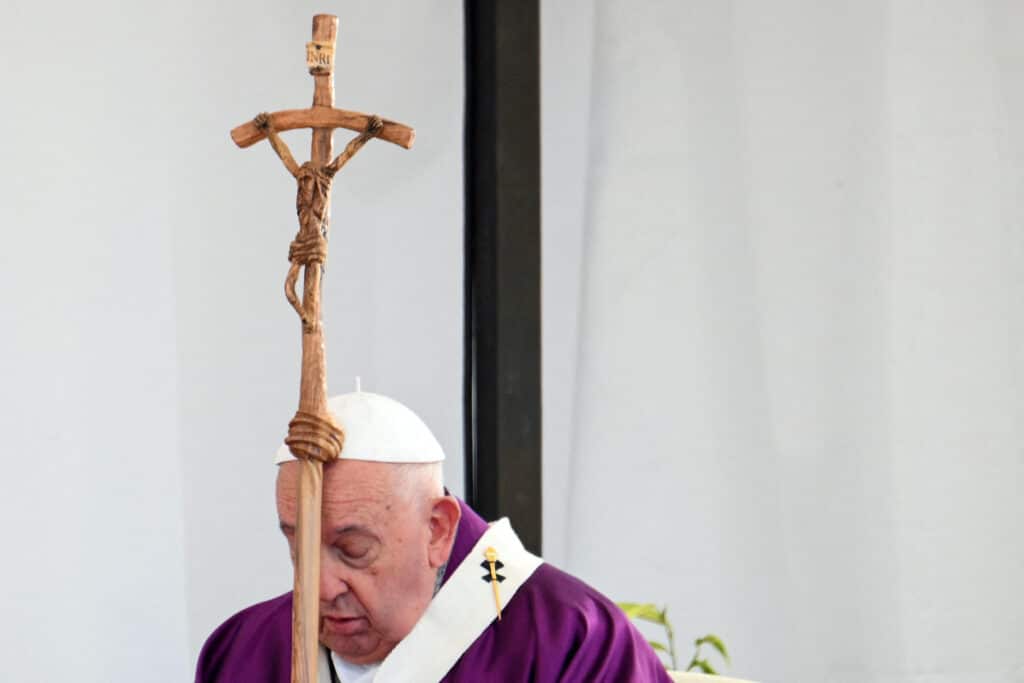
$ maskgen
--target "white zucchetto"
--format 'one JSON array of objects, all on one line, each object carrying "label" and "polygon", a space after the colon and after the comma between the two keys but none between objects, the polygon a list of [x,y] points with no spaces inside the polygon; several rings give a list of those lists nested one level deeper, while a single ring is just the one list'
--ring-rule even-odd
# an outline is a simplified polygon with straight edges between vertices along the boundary
[{"label": "white zucchetto", "polygon": [[[411,410],[399,402],[385,396],[367,392],[358,391],[333,397],[328,402],[328,408],[344,435],[343,444],[338,458],[344,459],[394,463],[431,463],[444,461],[445,456],[441,446],[425,423]],[[295,460],[287,446],[283,445],[276,452],[275,465]]]}]

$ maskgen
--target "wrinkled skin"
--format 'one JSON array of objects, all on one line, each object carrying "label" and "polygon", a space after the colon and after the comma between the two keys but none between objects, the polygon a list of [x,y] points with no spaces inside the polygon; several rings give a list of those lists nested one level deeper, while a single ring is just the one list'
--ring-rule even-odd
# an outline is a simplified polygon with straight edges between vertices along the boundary
[{"label": "wrinkled skin", "polygon": [[[408,634],[430,603],[439,571],[448,561],[460,515],[458,503],[413,468],[428,466],[340,460],[324,466],[320,593],[320,641],[352,664],[367,664],[381,661]],[[291,462],[280,465],[277,483],[277,505],[280,522],[294,561],[295,553],[296,497],[300,463]]]}]

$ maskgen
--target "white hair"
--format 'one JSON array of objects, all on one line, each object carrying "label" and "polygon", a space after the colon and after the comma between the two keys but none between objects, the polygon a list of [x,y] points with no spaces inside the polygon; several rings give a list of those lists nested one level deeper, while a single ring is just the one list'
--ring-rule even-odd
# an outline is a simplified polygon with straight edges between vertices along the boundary
[{"label": "white hair", "polygon": [[403,498],[410,499],[418,498],[422,499],[432,499],[444,495],[443,462],[433,462],[431,463],[396,463],[391,466],[395,468],[395,483],[396,493]]}]

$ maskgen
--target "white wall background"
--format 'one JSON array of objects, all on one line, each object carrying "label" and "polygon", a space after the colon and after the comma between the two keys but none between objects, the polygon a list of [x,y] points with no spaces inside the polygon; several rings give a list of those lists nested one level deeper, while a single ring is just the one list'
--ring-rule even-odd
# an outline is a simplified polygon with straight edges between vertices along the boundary
[{"label": "white wall background", "polygon": [[[327,11],[341,16],[337,106],[376,112],[415,125],[419,136],[413,151],[372,143],[338,176],[334,193],[332,254],[324,293],[331,391],[348,391],[358,373],[365,388],[397,396],[425,417],[451,456],[446,475],[461,493],[462,161],[462,9],[459,3],[350,2],[31,3],[14,0],[0,10],[0,122],[5,132],[0,208],[4,244],[0,251],[0,423],[8,466],[0,482],[0,509],[7,529],[0,577],[0,681],[182,681],[190,678],[197,650],[211,629],[237,609],[290,588],[290,569],[275,527],[271,458],[297,402],[300,329],[282,294],[288,244],[295,232],[294,183],[266,145],[238,151],[227,132],[260,111],[307,106],[313,90],[303,62],[312,14]],[[286,134],[297,156],[308,154],[308,135]]]},{"label": "white wall background", "polygon": [[[1024,242],[1021,231],[1024,9],[1012,2],[687,2],[554,0],[544,3],[545,477],[547,555],[617,598],[668,603],[682,638],[713,628],[729,640],[739,674],[786,683],[1019,683],[1024,680],[1021,516]],[[292,183],[266,146],[237,151],[226,131],[262,109],[301,106],[311,97],[301,58],[312,13],[329,10],[342,16],[338,102],[409,121],[420,134],[414,152],[373,144],[338,178],[326,298],[331,388],[342,392],[359,373],[367,387],[399,396],[424,415],[450,453],[461,454],[461,3],[246,3],[10,2],[0,12],[0,121],[6,136],[1,194],[0,421],[8,464],[0,484],[0,510],[8,528],[0,582],[0,680],[188,681],[198,646],[216,623],[241,606],[287,589],[290,570],[274,529],[269,457],[295,404],[298,328],[281,294],[287,244],[295,230]],[[459,491],[459,457],[447,474]],[[306,138],[288,134],[298,153]]]},{"label": "white wall background", "polygon": [[130,3],[50,5],[18,1],[4,5],[0,27],[0,64],[4,145],[0,206],[3,245],[0,249],[0,402],[0,419],[5,467],[0,482],[0,512],[4,521],[0,600],[0,679],[14,681],[182,681],[189,674],[185,547],[177,411],[175,294],[170,179],[184,170],[168,166],[167,152],[181,141],[177,104],[164,84],[175,81],[182,67],[160,31],[182,35],[182,18],[168,8],[145,9]]},{"label": "white wall background", "polygon": [[545,533],[549,556],[617,598],[668,604],[682,641],[711,629],[725,637],[735,653],[734,673],[765,681],[796,683],[1019,683],[1024,680],[1023,412],[1024,408],[1024,128],[1024,4],[1002,1],[704,1],[553,0],[544,4]]}]

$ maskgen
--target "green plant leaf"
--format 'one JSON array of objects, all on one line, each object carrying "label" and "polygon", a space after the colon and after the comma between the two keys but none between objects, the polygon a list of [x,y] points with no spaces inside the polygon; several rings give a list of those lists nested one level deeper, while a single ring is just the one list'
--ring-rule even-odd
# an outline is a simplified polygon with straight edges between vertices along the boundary
[{"label": "green plant leaf", "polygon": [[711,675],[718,675],[718,673],[707,661],[702,659],[697,659],[693,663],[687,671],[693,670],[694,667],[699,668],[703,673]]},{"label": "green plant leaf", "polygon": [[651,603],[642,603],[620,602],[618,605],[628,617],[647,621],[658,624],[665,625],[664,613]]},{"label": "green plant leaf", "polygon": [[694,641],[697,646],[708,644],[718,651],[719,653],[727,663],[731,663],[729,654],[725,645],[721,638],[713,634],[708,634]]},{"label": "green plant leaf", "polygon": [[648,641],[649,645],[655,650],[665,652],[669,652],[668,647],[662,643],[657,641]]}]

